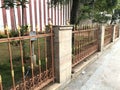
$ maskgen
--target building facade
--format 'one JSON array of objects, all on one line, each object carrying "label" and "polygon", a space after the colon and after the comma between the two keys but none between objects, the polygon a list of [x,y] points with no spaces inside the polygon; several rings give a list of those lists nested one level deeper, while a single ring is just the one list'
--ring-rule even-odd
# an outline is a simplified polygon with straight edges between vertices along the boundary
[{"label": "building facade", "polygon": [[[46,24],[47,25],[48,23],[48,19],[52,19],[51,20],[54,26],[55,25],[65,25],[67,20],[70,20],[70,13],[72,5],[72,0],[67,4],[63,5],[57,5],[56,7],[51,5],[50,2],[50,0],[28,0],[29,2],[30,3],[25,5],[28,7],[24,8],[24,14],[25,18],[24,19],[25,25],[30,25],[34,31],[36,26],[38,26],[41,31],[44,30]],[[21,6],[17,7],[16,6],[13,8],[8,9],[0,8],[0,20],[1,20],[0,25],[0,31],[4,31],[5,26],[8,25],[8,27],[12,30],[14,30],[19,24],[21,27],[22,23],[22,13]],[[4,0],[0,0],[0,7],[2,6]]]}]

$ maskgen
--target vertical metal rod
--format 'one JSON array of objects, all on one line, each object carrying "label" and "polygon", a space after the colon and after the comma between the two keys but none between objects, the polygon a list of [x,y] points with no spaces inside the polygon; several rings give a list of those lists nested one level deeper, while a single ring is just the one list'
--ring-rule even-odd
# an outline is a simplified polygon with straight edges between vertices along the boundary
[{"label": "vertical metal rod", "polygon": [[[85,51],[86,45],[85,46],[86,40],[86,38],[85,33],[87,32],[82,32],[84,33],[84,37],[83,41],[84,41],[83,45],[84,51],[83,52],[83,56],[82,57],[86,56],[85,55]],[[86,26],[85,29],[83,30],[86,30]]]},{"label": "vertical metal rod", "polygon": [[25,75],[25,71],[24,64],[23,53],[23,49],[22,42],[20,36],[21,38],[20,27],[18,25],[18,29],[20,41],[20,53],[21,57],[22,69],[22,73],[24,86],[24,90],[26,90]]},{"label": "vertical metal rod", "polygon": [[79,58],[79,32],[77,28],[78,33],[77,31],[77,61]]},{"label": "vertical metal rod", "polygon": [[44,41],[45,45],[45,57],[46,69],[46,73],[47,75],[48,67],[48,62],[47,53],[47,49],[46,40],[46,36],[45,38],[45,43]]},{"label": "vertical metal rod", "polygon": [[[32,73],[32,77],[33,87],[34,85],[34,72],[33,68],[34,70],[33,62],[32,58],[33,60],[32,55],[32,45],[31,38],[29,38],[29,42],[30,46],[29,44],[30,48],[30,55],[31,67]],[[29,31],[30,31],[30,30],[29,29]]]},{"label": "vertical metal rod", "polygon": [[81,39],[80,34],[80,29],[78,33],[79,33],[79,53],[78,57],[79,55],[79,61],[80,59],[80,52],[81,54],[80,49],[81,51],[80,42]]},{"label": "vertical metal rod", "polygon": [[[40,78],[40,82],[41,80],[41,64],[40,51],[40,43],[39,38],[37,38],[37,42],[38,50],[38,56],[39,68],[39,73],[40,77],[39,75]],[[38,34],[38,28],[36,28],[37,36]]]},{"label": "vertical metal rod", "polygon": [[79,42],[80,46],[80,60],[81,58],[82,47],[82,32],[80,30],[79,34],[80,32],[80,44]]},{"label": "vertical metal rod", "polygon": [[16,90],[15,85],[15,84],[14,71],[12,59],[12,54],[11,45],[9,39],[10,38],[9,35],[8,26],[6,26],[7,33],[8,41],[8,47],[9,51],[10,61],[11,73],[12,77],[13,89]]}]

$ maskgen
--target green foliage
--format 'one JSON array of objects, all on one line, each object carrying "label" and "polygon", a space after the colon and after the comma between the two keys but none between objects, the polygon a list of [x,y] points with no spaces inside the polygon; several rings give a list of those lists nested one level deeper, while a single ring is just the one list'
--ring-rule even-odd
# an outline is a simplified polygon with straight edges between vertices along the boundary
[{"label": "green foliage", "polygon": [[109,17],[104,14],[103,14],[98,13],[94,15],[94,16],[93,22],[104,23],[108,23],[106,22],[112,18],[110,17]]},{"label": "green foliage", "polygon": [[10,30],[10,37],[18,37],[19,35],[18,31],[12,30]]},{"label": "green foliage", "polygon": [[90,19],[92,16],[91,12],[92,14],[93,12],[92,8],[89,4],[85,3],[81,5],[79,9],[80,14],[79,14],[76,24],[78,24],[81,20]]},{"label": "green foliage", "polygon": [[[117,8],[115,7],[119,5],[118,4],[120,1],[120,0],[79,0],[78,3],[74,3],[77,1],[73,0],[73,4],[79,5],[75,7],[80,8],[76,11],[75,9],[74,11],[74,6],[71,12],[73,13],[77,13],[72,15],[75,15],[70,17],[72,17],[70,21],[75,24],[77,24],[82,20],[87,19],[91,19],[95,21],[96,22],[101,22],[99,23],[105,22],[111,18],[104,15],[106,14],[101,14],[103,15],[99,14],[102,12],[106,12],[111,14],[114,8]],[[71,0],[52,0],[51,3],[55,5],[60,4],[58,3],[63,4],[65,3],[63,2],[69,1]],[[73,18],[77,18],[78,19],[73,19]]]},{"label": "green foliage", "polygon": [[15,4],[14,0],[4,0],[3,3],[2,7],[1,8],[9,9],[10,8],[14,8]]},{"label": "green foliage", "polygon": [[23,6],[21,7],[26,8],[26,4],[29,4],[29,1],[27,0],[16,0],[18,4],[16,5],[19,6]]},{"label": "green foliage", "polygon": [[23,6],[21,7],[26,8],[26,4],[30,3],[27,1],[29,0],[4,0],[1,8],[9,9],[10,8],[14,8],[14,6]]},{"label": "green foliage", "polygon": [[27,35],[28,29],[28,25],[23,25],[25,26],[22,25],[20,30],[21,34],[21,36],[23,36]]},{"label": "green foliage", "polygon": [[50,2],[52,6],[56,6],[60,4],[61,5],[62,4],[66,4],[71,0],[51,0],[51,2]]},{"label": "green foliage", "polygon": [[3,38],[7,38],[7,35],[1,34],[0,35],[0,39]]},{"label": "green foliage", "polygon": [[103,12],[105,11],[110,12],[115,8],[118,2],[116,1],[118,0],[96,0],[94,4],[95,8],[96,11]]},{"label": "green foliage", "polygon": [[[28,25],[24,25],[26,26],[21,26],[20,32],[21,34],[21,36],[23,36],[27,35],[28,31]],[[18,37],[19,35],[19,34],[18,30],[10,30],[10,34],[9,32],[10,37]],[[6,35],[4,35],[0,34],[0,38],[4,38],[8,36]]]}]

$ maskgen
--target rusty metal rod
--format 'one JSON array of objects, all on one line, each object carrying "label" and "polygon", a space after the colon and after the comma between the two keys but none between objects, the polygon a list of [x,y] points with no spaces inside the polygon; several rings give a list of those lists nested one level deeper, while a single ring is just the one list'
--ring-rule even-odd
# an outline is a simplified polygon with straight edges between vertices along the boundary
[{"label": "rusty metal rod", "polygon": [[16,90],[15,85],[15,84],[14,71],[12,59],[12,54],[11,45],[9,39],[9,33],[7,28],[7,32],[8,42],[8,47],[10,59],[11,74],[12,76],[13,89]]},{"label": "rusty metal rod", "polygon": [[[41,59],[40,54],[41,56],[40,49],[40,44],[41,46],[39,39],[40,38],[37,38],[37,42],[38,52],[38,56],[39,68],[39,73],[40,77],[39,75],[40,81],[41,83]],[[38,36],[38,26],[36,29],[36,33]]]},{"label": "rusty metal rod", "polygon": [[[22,69],[22,73],[24,88],[23,86],[24,90],[26,90],[25,77],[25,70],[24,65],[23,52],[22,40],[20,38],[20,53],[21,57]],[[19,34],[19,37],[21,37],[20,28],[18,28],[19,32],[18,30]]]}]

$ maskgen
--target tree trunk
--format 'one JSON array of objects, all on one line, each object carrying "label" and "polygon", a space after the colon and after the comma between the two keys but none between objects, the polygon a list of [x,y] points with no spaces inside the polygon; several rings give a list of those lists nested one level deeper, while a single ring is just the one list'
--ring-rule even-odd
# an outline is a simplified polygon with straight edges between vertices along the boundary
[{"label": "tree trunk", "polygon": [[72,8],[71,12],[70,23],[72,24],[76,24],[78,16],[79,9],[80,5],[80,0],[73,0]]}]

